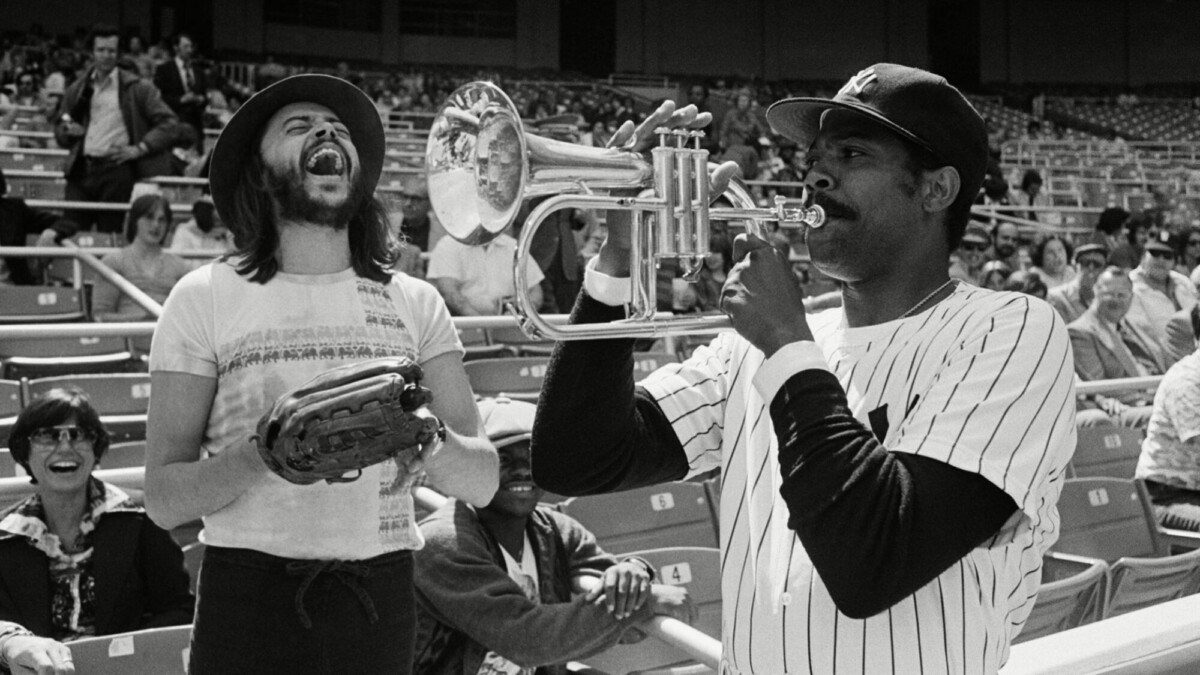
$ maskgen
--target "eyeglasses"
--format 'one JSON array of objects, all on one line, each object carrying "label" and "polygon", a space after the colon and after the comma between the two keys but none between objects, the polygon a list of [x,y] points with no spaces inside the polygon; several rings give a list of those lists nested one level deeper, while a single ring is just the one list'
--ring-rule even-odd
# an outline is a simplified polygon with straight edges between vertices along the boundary
[{"label": "eyeglasses", "polygon": [[31,443],[44,446],[55,445],[64,440],[68,441],[73,445],[92,440],[92,434],[79,426],[69,425],[71,426],[42,427],[35,430],[29,436]]},{"label": "eyeglasses", "polygon": [[1190,240],[1187,242],[1187,246],[1195,246],[1200,245],[1200,240]]},{"label": "eyeglasses", "polygon": [[1166,251],[1158,249],[1154,249],[1146,251],[1152,256],[1156,258],[1163,259],[1169,259],[1173,260],[1175,256],[1173,252]]},{"label": "eyeglasses", "polygon": [[1091,270],[1096,270],[1103,269],[1106,263],[1102,260],[1080,260],[1078,263],[1081,268]]},{"label": "eyeglasses", "polygon": [[425,195],[421,194],[404,193],[400,193],[399,198],[402,201],[419,201],[426,200],[429,198]]},{"label": "eyeglasses", "polygon": [[985,243],[964,242],[960,242],[960,248],[965,251],[971,251],[982,252],[987,250],[990,245]]}]

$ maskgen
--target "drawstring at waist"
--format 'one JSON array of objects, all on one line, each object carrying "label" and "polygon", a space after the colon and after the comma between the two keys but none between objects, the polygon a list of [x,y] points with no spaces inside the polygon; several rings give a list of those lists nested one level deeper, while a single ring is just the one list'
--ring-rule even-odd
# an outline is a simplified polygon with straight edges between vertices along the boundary
[{"label": "drawstring at waist", "polygon": [[300,621],[305,628],[312,629],[312,622],[304,606],[304,594],[320,574],[329,573],[354,593],[368,614],[371,623],[377,622],[379,617],[372,599],[358,581],[370,576],[372,570],[369,566],[338,560],[290,561],[286,566],[286,574],[293,576],[304,576],[295,596],[295,605]]}]

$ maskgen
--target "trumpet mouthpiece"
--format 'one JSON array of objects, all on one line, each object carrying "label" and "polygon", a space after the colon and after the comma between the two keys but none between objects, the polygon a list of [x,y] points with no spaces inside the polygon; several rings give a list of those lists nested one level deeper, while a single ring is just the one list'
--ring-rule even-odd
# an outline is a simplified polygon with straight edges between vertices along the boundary
[{"label": "trumpet mouthpiece", "polygon": [[807,227],[814,229],[818,229],[824,225],[826,221],[826,217],[825,210],[820,205],[814,204],[812,207],[804,209],[804,214],[801,220]]}]

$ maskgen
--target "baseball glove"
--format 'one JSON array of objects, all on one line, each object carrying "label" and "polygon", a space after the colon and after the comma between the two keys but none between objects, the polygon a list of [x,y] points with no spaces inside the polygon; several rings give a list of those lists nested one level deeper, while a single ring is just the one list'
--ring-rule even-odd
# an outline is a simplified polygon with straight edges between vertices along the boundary
[{"label": "baseball glove", "polygon": [[432,400],[432,393],[420,384],[423,374],[418,365],[404,358],[385,358],[342,366],[322,373],[280,397],[271,410],[260,419],[254,439],[263,461],[279,476],[295,484],[308,485],[323,480],[331,483],[355,481],[365,467],[402,455],[415,455],[423,445],[444,434],[444,428],[437,418],[412,414]]}]

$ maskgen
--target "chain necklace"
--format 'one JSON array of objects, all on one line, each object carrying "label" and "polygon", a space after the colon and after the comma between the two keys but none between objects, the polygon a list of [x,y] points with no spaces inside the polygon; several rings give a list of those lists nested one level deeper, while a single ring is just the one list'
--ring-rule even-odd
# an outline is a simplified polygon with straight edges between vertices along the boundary
[{"label": "chain necklace", "polygon": [[945,289],[955,283],[956,279],[949,279],[900,316],[901,319],[910,317],[916,313],[927,303]]}]

